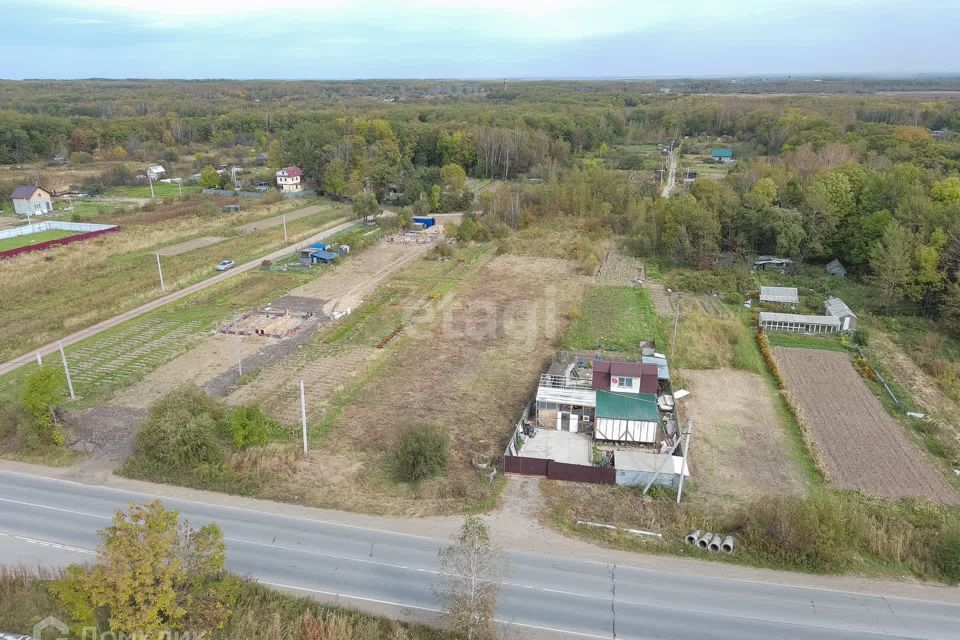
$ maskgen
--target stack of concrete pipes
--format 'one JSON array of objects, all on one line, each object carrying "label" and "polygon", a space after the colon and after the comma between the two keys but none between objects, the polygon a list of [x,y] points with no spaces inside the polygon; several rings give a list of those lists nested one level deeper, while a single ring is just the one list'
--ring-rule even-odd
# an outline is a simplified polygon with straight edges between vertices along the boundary
[{"label": "stack of concrete pipes", "polygon": [[721,552],[731,554],[734,552],[734,539],[732,535],[723,536],[719,533],[707,532],[696,530],[686,536],[685,541],[689,544],[694,545],[703,550],[707,550],[715,552]]}]

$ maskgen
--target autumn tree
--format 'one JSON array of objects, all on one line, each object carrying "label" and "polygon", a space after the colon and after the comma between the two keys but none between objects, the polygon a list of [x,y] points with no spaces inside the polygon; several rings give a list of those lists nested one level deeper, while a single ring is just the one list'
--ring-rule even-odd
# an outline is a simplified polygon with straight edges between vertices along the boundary
[{"label": "autumn tree", "polygon": [[146,504],[132,504],[128,511],[117,511],[111,526],[99,532],[101,542],[97,549],[97,564],[87,571],[72,568],[65,577],[53,583],[51,590],[71,612],[76,622],[93,625],[102,617],[111,631],[118,634],[136,634],[140,637],[160,637],[165,633],[184,629],[211,630],[221,625],[229,614],[235,599],[236,583],[223,576],[224,546],[221,530],[212,524],[194,530],[186,521],[180,521],[178,511],[165,509],[159,499]]},{"label": "autumn tree", "polygon": [[46,364],[26,375],[25,389],[21,398],[21,403],[24,409],[32,416],[35,432],[30,435],[38,440],[34,441],[46,444],[63,444],[63,438],[60,432],[60,425],[55,410],[65,396],[67,386],[63,369],[50,364]]},{"label": "autumn tree", "polygon": [[439,561],[441,578],[435,590],[436,595],[444,604],[444,616],[450,627],[458,630],[469,640],[487,640],[495,637],[494,623],[497,599],[501,584],[508,572],[503,550],[491,540],[488,526],[477,516],[467,516],[461,529],[450,546],[440,552]]}]

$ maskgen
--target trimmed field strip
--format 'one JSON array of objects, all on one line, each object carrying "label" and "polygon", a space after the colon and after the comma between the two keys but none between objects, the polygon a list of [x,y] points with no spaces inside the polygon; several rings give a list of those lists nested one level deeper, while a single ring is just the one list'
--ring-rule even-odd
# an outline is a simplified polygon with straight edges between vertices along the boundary
[{"label": "trimmed field strip", "polygon": [[234,230],[242,234],[274,227],[282,225],[285,217],[288,224],[296,220],[316,214],[334,207],[330,204],[323,205],[314,205],[303,208],[293,212],[255,221],[234,227]]},{"label": "trimmed field strip", "polygon": [[224,237],[214,236],[205,236],[196,238],[163,248],[156,251],[162,256],[173,256],[188,252],[192,250],[209,246],[216,244],[224,240]]},{"label": "trimmed field strip", "polygon": [[773,350],[787,389],[799,412],[801,423],[808,429],[819,457],[826,468],[833,486],[859,491],[869,495],[891,498],[926,498],[945,504],[959,504],[960,497],[919,448],[908,440],[901,425],[890,416],[853,367],[848,354],[820,349],[799,349],[776,347]]}]

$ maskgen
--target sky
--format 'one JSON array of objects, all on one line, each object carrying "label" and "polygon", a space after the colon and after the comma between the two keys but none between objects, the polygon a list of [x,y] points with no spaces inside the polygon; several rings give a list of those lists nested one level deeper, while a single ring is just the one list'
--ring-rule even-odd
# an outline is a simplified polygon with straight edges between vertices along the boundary
[{"label": "sky", "polygon": [[903,75],[960,72],[960,41],[954,29],[960,22],[960,0],[283,0],[0,0],[4,27],[0,33],[0,78],[207,78],[346,79],[375,78],[621,78],[855,74]]}]

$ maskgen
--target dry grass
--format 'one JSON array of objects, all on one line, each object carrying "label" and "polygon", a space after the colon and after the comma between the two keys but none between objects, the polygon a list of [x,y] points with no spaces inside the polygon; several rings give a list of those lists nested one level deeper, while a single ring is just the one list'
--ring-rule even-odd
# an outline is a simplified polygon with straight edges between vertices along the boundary
[{"label": "dry grass", "polygon": [[[588,281],[575,275],[576,266],[568,261],[502,256],[480,267],[460,294],[434,302],[438,311],[426,315],[429,320],[413,327],[393,346],[389,360],[382,359],[369,371],[339,412],[321,446],[304,459],[285,491],[310,504],[371,512],[418,515],[459,512],[487,499],[493,488],[469,465],[473,455],[497,456],[505,442],[562,327],[555,311],[576,305]],[[394,435],[405,425],[439,424],[450,436],[452,456],[446,475],[415,485],[396,482],[388,461]]]}]

